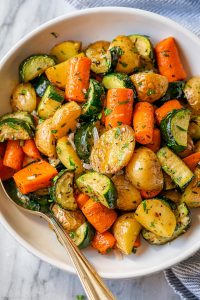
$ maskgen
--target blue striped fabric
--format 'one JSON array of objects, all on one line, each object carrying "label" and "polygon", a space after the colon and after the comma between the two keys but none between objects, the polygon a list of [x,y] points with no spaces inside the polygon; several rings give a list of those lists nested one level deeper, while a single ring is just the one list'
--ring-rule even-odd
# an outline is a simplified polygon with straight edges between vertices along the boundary
[{"label": "blue striped fabric", "polygon": [[[193,32],[200,37],[200,0],[151,0],[153,1],[145,0],[77,0],[67,0],[71,5],[79,9],[91,7],[105,6],[109,6],[132,7],[146,10],[157,13],[170,18],[182,25]],[[174,290],[183,299],[191,300],[200,299],[200,250],[194,256],[183,262],[175,266],[170,269],[165,271],[165,276],[169,284]]]}]

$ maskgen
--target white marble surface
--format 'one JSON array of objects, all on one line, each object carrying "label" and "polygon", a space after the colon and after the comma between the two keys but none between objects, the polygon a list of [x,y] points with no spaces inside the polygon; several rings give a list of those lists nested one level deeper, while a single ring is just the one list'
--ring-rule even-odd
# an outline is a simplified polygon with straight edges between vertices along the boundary
[{"label": "white marble surface", "polygon": [[[71,300],[76,299],[76,294],[84,294],[80,282],[76,276],[60,270],[40,260],[19,245],[0,224],[0,299],[6,300],[11,299],[22,299],[27,300],[31,299],[38,300]],[[0,58],[22,37],[27,33],[41,24],[55,17],[63,14],[73,9],[66,1],[62,0],[0,0]],[[163,273],[159,273],[148,277],[131,280],[106,280],[107,284],[116,296],[118,300],[140,300],[144,299],[153,300],[157,299],[168,300],[175,300],[180,298],[173,293],[172,289],[167,285]]]}]

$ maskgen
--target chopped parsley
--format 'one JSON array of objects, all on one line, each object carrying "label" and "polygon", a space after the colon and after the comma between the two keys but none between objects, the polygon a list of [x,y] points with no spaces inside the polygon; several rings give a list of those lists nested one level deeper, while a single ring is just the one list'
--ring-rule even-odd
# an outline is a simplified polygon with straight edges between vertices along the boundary
[{"label": "chopped parsley", "polygon": [[55,134],[56,132],[57,134],[57,130],[51,130],[51,133]]},{"label": "chopped parsley", "polygon": [[118,126],[122,125],[122,122],[119,121],[117,122]]},{"label": "chopped parsley", "polygon": [[120,61],[119,60],[119,64],[121,64],[125,69],[128,65],[128,64],[124,62]]},{"label": "chopped parsley", "polygon": [[154,89],[148,89],[147,94],[147,96],[149,96],[157,93],[156,92]]},{"label": "chopped parsley", "polygon": [[155,223],[153,222],[151,222],[150,225],[150,227],[155,227]]},{"label": "chopped parsley", "polygon": [[119,102],[119,105],[126,104],[130,102],[130,100],[127,100]]},{"label": "chopped parsley", "polygon": [[76,295],[76,300],[85,300],[85,296],[83,295]]},{"label": "chopped parsley", "polygon": [[71,167],[75,168],[75,164],[73,160],[69,157],[69,163]]},{"label": "chopped parsley", "polygon": [[71,231],[69,234],[69,235],[73,240],[75,238],[76,234],[74,231]]},{"label": "chopped parsley", "polygon": [[182,131],[186,131],[186,130],[178,125],[176,125],[177,128]]},{"label": "chopped parsley", "polygon": [[28,92],[24,89],[22,90],[21,90],[20,94],[22,95],[26,95],[27,93]]},{"label": "chopped parsley", "polygon": [[107,116],[113,111],[111,109],[107,108],[105,108],[104,111],[105,116]]},{"label": "chopped parsley", "polygon": [[115,138],[118,138],[119,137],[121,132],[119,126],[116,130],[115,134]]}]

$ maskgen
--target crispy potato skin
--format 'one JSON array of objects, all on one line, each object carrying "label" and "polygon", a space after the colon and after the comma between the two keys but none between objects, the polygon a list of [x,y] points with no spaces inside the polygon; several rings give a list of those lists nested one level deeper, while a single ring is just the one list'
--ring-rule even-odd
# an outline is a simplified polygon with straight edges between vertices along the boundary
[{"label": "crispy potato skin", "polygon": [[121,252],[127,255],[132,253],[132,250],[137,237],[139,234],[142,227],[136,220],[134,214],[135,213],[127,213],[123,215],[122,215],[118,218],[114,224],[113,229],[113,233],[115,238],[117,242],[116,243],[117,248],[119,248]]},{"label": "crispy potato skin", "polygon": [[94,146],[91,153],[90,160],[93,169],[100,173],[109,174],[113,174],[117,172],[127,165],[133,153],[135,145],[135,139],[133,130],[130,126],[126,125],[120,125],[122,126],[115,127],[109,130],[102,135],[98,141]]},{"label": "crispy potato skin", "polygon": [[135,74],[134,74],[130,77],[136,89],[138,97],[140,101],[145,101],[151,103],[152,103],[161,98],[166,93],[168,86],[168,81],[166,77],[159,74],[154,73],[150,72],[149,73],[143,72]]},{"label": "crispy potato skin", "polygon": [[106,41],[96,41],[96,42],[89,45],[85,52],[87,57],[91,59],[91,70],[96,73],[102,73],[102,68],[99,66],[104,65],[106,64],[107,58],[111,60],[110,54],[107,51],[110,45],[110,42]]},{"label": "crispy potato skin", "polygon": [[72,101],[70,101],[63,105],[58,109],[56,111],[52,118],[52,127],[53,133],[55,138],[58,139],[66,135],[69,130],[74,130],[76,126],[77,122],[77,118],[81,115],[81,108],[76,102]]},{"label": "crispy potato skin", "polygon": [[132,42],[129,37],[121,35],[119,36],[117,36],[111,43],[109,49],[111,49],[115,47],[119,47],[121,49],[122,53],[121,57],[119,59],[116,67],[116,71],[128,74],[133,72],[134,68],[137,68],[140,64],[140,58],[139,54],[135,51],[134,50],[134,46]]},{"label": "crispy potato skin", "polygon": [[36,109],[37,101],[36,94],[34,89],[31,83],[22,83],[18,85],[17,85],[13,92],[12,97],[10,102],[13,111],[20,111],[31,112]]},{"label": "crispy potato skin", "polygon": [[142,200],[139,190],[136,189],[129,180],[126,179],[124,175],[116,175],[112,177],[112,181],[113,181],[118,193],[117,203],[116,207],[121,210],[128,211],[135,210]]},{"label": "crispy potato skin", "polygon": [[135,217],[138,222],[144,227],[148,230],[160,236],[165,237],[171,237],[174,232],[176,225],[176,218],[174,214],[168,205],[163,202],[163,200],[157,199],[156,198],[152,199],[144,200],[138,207],[135,213]]},{"label": "crispy potato skin", "polygon": [[198,113],[200,113],[200,77],[192,77],[192,78],[188,80],[185,86],[184,90],[185,96],[189,104],[192,108],[193,109]]},{"label": "crispy potato skin", "polygon": [[75,230],[79,227],[85,222],[85,218],[81,211],[80,210],[72,211],[68,211],[64,209],[62,209],[59,205],[55,204],[54,204],[52,208],[52,211],[55,216],[67,232]]},{"label": "crispy potato skin", "polygon": [[151,150],[145,147],[139,147],[134,153],[126,168],[126,174],[128,178],[136,188],[147,191],[162,190],[164,181],[163,179],[163,175],[160,164],[155,153]]},{"label": "crispy potato skin", "polygon": [[36,145],[40,152],[47,156],[52,158],[56,158],[56,145],[55,147],[56,142],[55,138],[52,133],[52,118],[49,118],[37,126],[36,131],[35,137],[35,141]]}]

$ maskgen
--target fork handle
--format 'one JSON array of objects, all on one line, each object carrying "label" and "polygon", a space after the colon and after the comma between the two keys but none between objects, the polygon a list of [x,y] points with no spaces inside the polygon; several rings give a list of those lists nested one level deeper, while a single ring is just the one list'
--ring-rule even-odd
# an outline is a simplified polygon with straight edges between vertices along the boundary
[{"label": "fork handle", "polygon": [[59,238],[61,242],[71,259],[77,272],[77,273],[86,293],[89,300],[116,300],[116,299],[106,286],[105,284],[93,267],[84,256],[75,244],[56,219],[52,214],[48,215],[50,222]]}]

